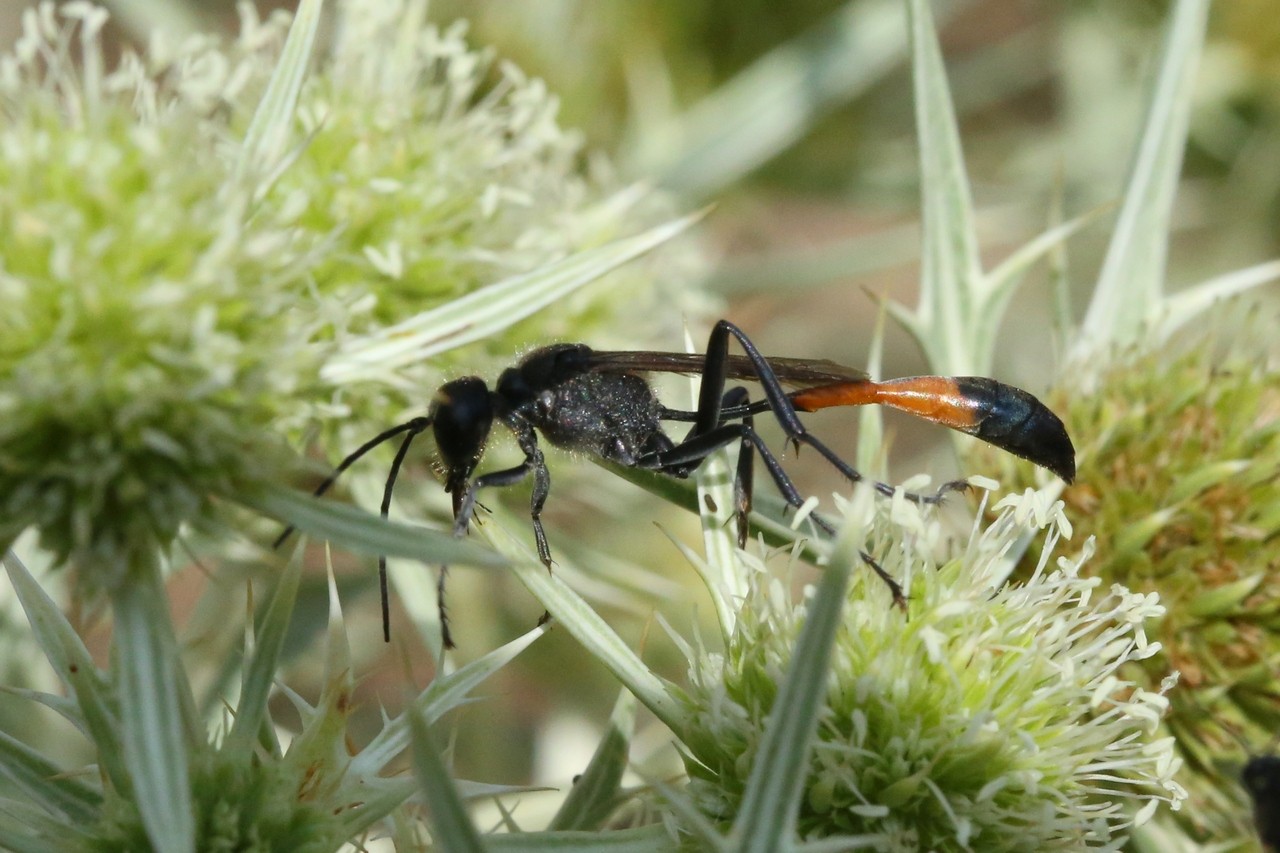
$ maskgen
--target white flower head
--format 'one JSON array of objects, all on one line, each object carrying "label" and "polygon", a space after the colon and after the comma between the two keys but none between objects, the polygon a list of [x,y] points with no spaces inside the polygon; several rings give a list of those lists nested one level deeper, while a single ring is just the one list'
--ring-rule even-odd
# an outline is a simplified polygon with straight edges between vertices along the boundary
[{"label": "white flower head", "polygon": [[[1172,777],[1178,766],[1169,740],[1152,738],[1167,702],[1163,694],[1141,690],[1125,676],[1125,665],[1153,653],[1141,625],[1163,611],[1156,598],[1114,587],[1104,595],[1078,570],[1091,549],[1048,566],[1049,553],[1068,527],[1060,506],[1033,492],[1000,501],[998,518],[956,545],[930,513],[905,511],[899,501],[852,502],[845,523],[863,525],[868,552],[907,589],[908,614],[892,606],[888,590],[869,570],[855,576],[834,651],[826,709],[819,727],[800,824],[801,836],[866,835],[882,850],[928,849],[1041,850],[1116,849],[1126,830],[1163,802],[1177,806],[1185,794]],[[694,795],[709,815],[726,819],[733,814],[781,676],[786,670],[806,609],[777,601],[753,572],[748,595],[728,642],[722,673],[694,665],[690,671],[688,748]],[[1009,551],[1028,535],[1046,538],[1040,567],[1026,584],[1004,585]]]}]

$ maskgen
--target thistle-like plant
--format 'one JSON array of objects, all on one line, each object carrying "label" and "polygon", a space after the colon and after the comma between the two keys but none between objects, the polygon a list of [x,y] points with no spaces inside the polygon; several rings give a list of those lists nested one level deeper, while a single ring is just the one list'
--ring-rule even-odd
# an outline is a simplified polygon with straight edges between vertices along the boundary
[{"label": "thistle-like plant", "polygon": [[[1074,850],[1115,845],[1132,821],[1145,821],[1161,801],[1178,804],[1183,795],[1175,781],[1171,739],[1153,740],[1173,677],[1155,693],[1124,679],[1125,665],[1156,655],[1160,644],[1149,642],[1143,624],[1164,612],[1154,595],[1133,594],[1080,573],[1090,548],[1074,559],[1053,557],[1060,536],[1071,533],[1061,506],[1031,491],[999,502],[995,522],[960,543],[948,542],[942,526],[905,501],[863,503],[845,519],[849,528],[863,531],[880,566],[907,582],[910,605],[903,619],[872,572],[859,569],[845,593],[844,612],[833,641],[815,734],[804,746],[810,756],[794,821],[801,837],[853,836],[870,849]],[[691,646],[683,741],[692,784],[688,794],[704,815],[739,830],[774,719],[782,716],[780,683],[814,662],[800,657],[799,635],[816,606],[810,589],[802,606],[790,601],[788,576],[747,557],[747,596],[739,606],[722,654]],[[1025,583],[1005,584],[1008,551],[1028,533],[1043,544],[1039,565]]]},{"label": "thistle-like plant", "polygon": [[[1080,574],[1086,554],[1051,565],[1054,542],[1069,529],[1060,503],[1033,492],[1003,500],[996,520],[958,541],[936,520],[905,500],[881,501],[865,489],[845,508],[844,532],[824,558],[824,579],[800,607],[791,604],[785,571],[781,578],[748,553],[712,547],[706,560],[688,552],[706,582],[724,635],[713,642],[675,637],[689,658],[689,686],[679,687],[657,679],[596,614],[561,581],[542,572],[518,540],[495,534],[496,547],[513,556],[513,570],[556,619],[677,735],[692,783],[687,793],[658,785],[687,840],[701,849],[784,850],[807,838],[846,849],[1027,849],[1118,849],[1131,825],[1147,821],[1162,801],[1177,807],[1182,799],[1171,737],[1155,737],[1174,677],[1151,692],[1122,677],[1125,666],[1158,653],[1143,625],[1163,612],[1155,595],[1134,594]],[[1041,569],[1024,584],[1005,585],[1011,554],[1026,538],[1047,537]],[[909,611],[905,619],[857,555],[862,547],[908,585]],[[711,472],[707,507],[730,506],[728,476]],[[707,539],[731,539],[715,509],[703,509]]]},{"label": "thistle-like plant", "polygon": [[[1188,670],[1167,725],[1191,769],[1191,799],[1183,821],[1204,839],[1224,840],[1248,832],[1248,802],[1214,757],[1236,750],[1235,739],[1265,750],[1276,732],[1270,594],[1275,507],[1274,348],[1260,335],[1207,331],[1182,342],[1171,338],[1209,317],[1215,303],[1272,281],[1280,272],[1277,262],[1241,269],[1166,297],[1165,268],[1171,206],[1175,196],[1207,3],[1189,0],[1174,4],[1151,91],[1147,117],[1107,257],[1085,320],[1078,330],[1063,311],[1058,333],[1071,347],[1053,400],[1081,449],[1079,484],[1065,495],[1083,533],[1097,535],[1098,554],[1083,570],[1138,590],[1159,590],[1168,598],[1167,613],[1150,627],[1163,640],[1163,650],[1127,667],[1125,676],[1144,689],[1157,690],[1176,667]],[[924,268],[919,307],[891,306],[940,372],[989,372],[999,329],[1022,275],[1036,259],[1060,252],[1064,240],[1087,222],[1084,218],[1055,227],[988,272],[980,263],[973,208],[949,92],[925,3],[910,3],[912,49],[924,195]],[[968,454],[971,469],[1001,471],[1010,484],[1040,486],[1051,496],[1062,488],[985,449]],[[1187,838],[1153,833],[1140,842],[1151,845],[1190,843]],[[864,419],[865,448],[882,435],[872,416]],[[1040,549],[1032,546],[1021,581],[1039,564]]]},{"label": "thistle-like plant", "polygon": [[[43,4],[25,12],[23,36],[0,62],[0,289],[6,300],[0,370],[0,539],[5,558],[34,636],[66,695],[35,694],[84,734],[98,772],[82,777],[8,735],[0,771],[9,781],[0,832],[11,849],[330,849],[365,833],[411,793],[411,786],[378,780],[408,742],[406,725],[390,726],[357,757],[346,754],[345,729],[353,675],[332,636],[330,669],[319,705],[297,702],[304,729],[287,747],[273,733],[267,706],[298,579],[290,572],[255,630],[260,646],[245,657],[233,721],[221,708],[236,696],[197,697],[170,615],[163,579],[180,540],[199,541],[214,556],[260,513],[365,552],[497,567],[501,557],[444,533],[385,522],[352,508],[314,502],[287,488],[307,467],[295,446],[320,423],[379,428],[449,369],[452,351],[521,323],[520,337],[603,323],[617,307],[580,289],[680,231],[688,219],[643,230],[657,209],[644,192],[579,175],[579,144],[555,124],[555,100],[538,83],[466,46],[461,29],[439,30],[414,0],[341,4],[328,42],[319,44],[322,3],[308,0],[294,17],[260,21],[246,4],[238,38],[156,39],[108,68],[100,38],[107,13],[87,3]],[[51,566],[40,580],[57,591],[74,568],[73,601],[105,596],[112,619],[111,665],[101,670],[23,566],[26,561]],[[659,289],[644,274],[619,279],[641,306]],[[552,301],[560,308],[552,324],[529,318]],[[456,693],[427,716],[458,704]]]},{"label": "thistle-like plant", "polygon": [[[537,630],[432,683],[397,717],[386,719],[378,735],[360,751],[349,752],[347,727],[355,685],[336,587],[330,577],[330,611],[324,686],[314,703],[285,690],[303,724],[287,743],[280,739],[270,701],[299,587],[300,565],[296,560],[280,578],[258,625],[248,633],[237,703],[215,722],[211,739],[195,731],[168,747],[184,754],[187,777],[163,806],[172,807],[185,798],[190,802],[194,850],[333,851],[351,841],[385,834],[384,823],[417,789],[412,779],[393,774],[418,722],[435,720],[467,702],[473,688],[531,644],[544,630]],[[55,710],[92,743],[98,767],[94,774],[66,774],[51,760],[7,734],[0,735],[3,775],[23,800],[7,798],[0,843],[12,850],[124,851],[181,849],[182,839],[158,834],[155,792],[131,770],[129,714],[143,713],[144,724],[162,715],[162,709],[134,709],[125,693],[140,686],[124,677],[120,666],[100,670],[70,623],[16,556],[5,558],[8,576],[28,617],[33,632],[67,696],[33,693],[28,697]],[[467,795],[500,793],[503,789],[462,784]]]},{"label": "thistle-like plant", "polygon": [[[1063,493],[1082,533],[1097,539],[1098,554],[1086,571],[1106,582],[1159,593],[1167,611],[1151,630],[1163,649],[1129,674],[1148,687],[1173,668],[1182,674],[1167,724],[1190,771],[1182,778],[1191,796],[1180,822],[1201,842],[1237,839],[1248,848],[1250,801],[1235,779],[1247,753],[1267,750],[1280,726],[1280,689],[1273,674],[1280,647],[1273,619],[1280,593],[1275,580],[1280,553],[1274,542],[1280,519],[1280,378],[1263,355],[1268,348],[1243,320],[1241,333],[1216,347],[1212,329],[1185,342],[1119,352],[1089,378],[1096,383],[1089,395],[1064,382],[1055,400],[1074,436],[1092,436],[1081,444],[1079,481]],[[1016,483],[1027,473],[987,459]]]},{"label": "thistle-like plant", "polygon": [[[642,316],[643,303],[591,299],[580,287],[681,230],[685,219],[616,240],[643,193],[605,193],[572,175],[576,147],[556,130],[547,93],[509,68],[484,89],[485,58],[425,22],[421,2],[348,3],[332,43],[318,48],[319,2],[303,2],[291,27],[249,18],[233,49],[204,38],[156,46],[106,72],[95,37],[102,14],[81,2],[32,12],[24,42],[0,67],[7,182],[0,182],[0,227],[16,239],[0,250],[0,284],[15,306],[0,359],[0,522],[7,541],[31,528],[55,556],[107,592],[116,622],[112,666],[100,671],[15,559],[6,564],[67,697],[37,696],[86,732],[99,756],[100,778],[68,782],[62,767],[16,741],[4,740],[7,773],[22,789],[0,822],[6,843],[38,849],[42,842],[191,851],[215,843],[261,849],[328,848],[391,815],[402,847],[419,843],[408,785],[381,776],[407,744],[440,849],[477,850],[502,845],[477,833],[424,721],[461,700],[459,689],[528,640],[440,681],[355,757],[343,745],[351,675],[335,631],[323,698],[302,708],[303,732],[288,748],[266,732],[268,696],[297,576],[284,576],[246,657],[235,715],[211,741],[184,671],[160,582],[168,551],[182,530],[221,531],[252,509],[366,552],[495,565],[493,552],[306,499],[278,486],[301,467],[281,436],[350,445],[420,404],[465,343],[470,371],[534,334],[528,324],[593,340],[621,314]],[[1011,558],[1023,544],[1066,532],[1052,495],[1023,495],[954,546],[938,522],[904,505],[855,500],[841,539],[809,548],[827,574],[800,611],[754,557],[736,551],[719,515],[733,506],[723,460],[703,466],[706,557],[698,560],[722,630],[723,650],[687,640],[691,684],[680,688],[659,678],[588,605],[495,524],[483,532],[554,617],[681,741],[692,785],[684,792],[655,783],[670,826],[710,849],[782,850],[820,836],[817,847],[1023,849],[1029,837],[1046,848],[1114,847],[1161,803],[1181,801],[1171,742],[1156,733],[1168,672],[1134,679],[1161,649],[1146,639],[1144,620],[1162,613],[1155,597],[1081,577],[1082,553],[1050,565],[1053,541],[1024,585],[1001,586]],[[908,3],[927,196],[924,309],[898,312],[948,372],[985,371],[997,323],[1019,273],[1081,223],[1062,226],[989,275],[980,271],[950,102],[926,2]],[[633,706],[622,699],[610,734],[546,834],[512,839],[554,850],[601,829],[618,800]],[[911,584],[913,614],[904,621],[857,568],[860,547]],[[595,836],[590,843],[644,850],[670,849],[666,828],[654,826]],[[1182,3],[1170,53],[1185,62],[1198,2]],[[1238,290],[1262,272],[1198,294]],[[534,312],[556,300],[556,322]],[[795,539],[775,518],[759,525]]]},{"label": "thistle-like plant", "polygon": [[[1265,749],[1280,722],[1280,689],[1275,681],[1274,584],[1267,582],[1280,558],[1275,546],[1277,442],[1275,348],[1248,323],[1235,330],[1239,314],[1214,308],[1220,302],[1280,277],[1280,261],[1237,270],[1167,296],[1165,284],[1169,231],[1208,4],[1199,0],[1173,4],[1143,128],[1106,257],[1082,324],[1060,313],[1057,329],[1068,351],[1048,399],[1063,418],[1079,450],[1077,484],[1062,492],[1079,533],[1097,542],[1097,556],[1083,570],[1132,590],[1159,593],[1167,611],[1152,627],[1164,650],[1126,675],[1150,691],[1176,669],[1184,673],[1167,723],[1191,772],[1184,781],[1191,794],[1180,821],[1199,841],[1249,840],[1249,802],[1234,780],[1223,778],[1223,754],[1238,753],[1238,739]],[[925,182],[926,262],[921,304],[914,310],[894,308],[937,368],[987,370],[1009,299],[1028,260],[1059,245],[1079,221],[1055,228],[989,273],[981,271],[963,160],[939,62],[917,53],[916,88]],[[1057,495],[1062,487],[1003,457],[969,446],[969,463],[1016,487],[1039,486]],[[1039,553],[1032,547],[1017,578],[1033,573]]]}]

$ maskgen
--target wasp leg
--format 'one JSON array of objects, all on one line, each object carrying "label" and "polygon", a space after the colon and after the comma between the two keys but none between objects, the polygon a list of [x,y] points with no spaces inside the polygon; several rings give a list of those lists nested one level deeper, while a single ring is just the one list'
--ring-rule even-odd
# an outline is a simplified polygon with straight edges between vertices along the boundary
[{"label": "wasp leg", "polygon": [[[454,536],[466,536],[476,504],[477,493],[483,488],[512,486],[532,474],[534,479],[530,510],[537,551],[540,560],[550,573],[553,563],[541,516],[550,488],[550,474],[532,428],[522,422],[515,422],[510,425],[516,434],[518,442],[525,455],[525,461],[511,468],[485,474],[469,482],[464,489],[454,520]],[[438,586],[438,601],[444,646],[449,649],[454,647],[449,629],[444,594],[447,566],[442,566]],[[544,624],[551,618],[545,611],[538,624]]]},{"label": "wasp leg", "polygon": [[[802,444],[812,447],[851,482],[862,482],[865,477],[809,432],[800,419],[797,409],[766,359],[742,331],[729,321],[720,320],[714,326],[708,341],[697,410],[692,413],[663,409],[661,418],[671,420],[691,420],[695,423],[688,437],[704,434],[727,420],[748,417],[764,404],[730,406],[722,401],[727,378],[730,335],[736,340],[750,362],[766,396],[767,410],[772,412],[786,435],[786,439],[798,450]],[[965,481],[953,481],[942,485],[934,495],[907,494],[907,499],[920,504],[940,504],[947,493],[968,488]],[[895,487],[882,482],[872,481],[873,488],[882,496],[893,497]]]},{"label": "wasp leg", "polygon": [[[734,504],[738,547],[745,547],[748,534],[748,520],[752,504],[754,473],[754,446],[749,437],[741,438],[734,481]],[[725,392],[722,397],[722,407],[749,406],[749,393],[744,387],[734,387]],[[742,424],[754,433],[754,422],[751,415],[747,413],[742,419]]]},{"label": "wasp leg", "polygon": [[[735,441],[750,443],[759,454],[779,490],[790,505],[798,509],[805,503],[798,490],[777,459],[752,427],[743,423],[727,423],[715,428],[708,433],[691,437],[667,450],[644,454],[636,460],[636,467],[657,470],[684,476],[696,468],[710,453]],[[895,605],[905,610],[906,605],[901,586],[867,552],[860,552],[861,558],[889,588]],[[811,513],[809,517],[817,526],[829,535],[835,535],[836,529],[833,524],[817,513]]]}]

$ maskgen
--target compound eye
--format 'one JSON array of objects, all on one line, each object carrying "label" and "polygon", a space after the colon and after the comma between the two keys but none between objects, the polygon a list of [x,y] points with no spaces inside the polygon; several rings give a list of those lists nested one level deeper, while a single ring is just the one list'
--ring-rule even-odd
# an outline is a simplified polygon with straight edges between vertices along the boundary
[{"label": "compound eye", "polygon": [[551,414],[555,406],[555,397],[554,393],[548,390],[544,390],[537,395],[535,405],[540,414],[547,415]]}]

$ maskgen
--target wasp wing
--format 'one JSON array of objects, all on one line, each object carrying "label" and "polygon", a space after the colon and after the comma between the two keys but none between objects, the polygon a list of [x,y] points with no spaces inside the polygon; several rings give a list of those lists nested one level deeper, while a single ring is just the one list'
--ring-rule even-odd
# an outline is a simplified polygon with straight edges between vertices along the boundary
[{"label": "wasp wing", "polygon": [[[707,356],[702,354],[647,351],[593,351],[588,358],[589,369],[593,372],[660,372],[684,374],[703,374]],[[869,381],[869,377],[865,372],[827,360],[773,357],[767,357],[766,361],[779,381],[795,387],[807,388],[837,383]],[[726,357],[727,378],[739,380],[758,381],[758,372],[750,359],[742,355],[730,355]]]}]

